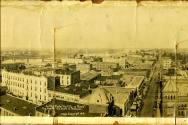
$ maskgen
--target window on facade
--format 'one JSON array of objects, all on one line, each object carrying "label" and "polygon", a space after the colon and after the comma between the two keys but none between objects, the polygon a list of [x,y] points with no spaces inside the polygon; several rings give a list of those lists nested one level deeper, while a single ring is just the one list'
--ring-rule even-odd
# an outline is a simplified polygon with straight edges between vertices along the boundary
[{"label": "window on facade", "polygon": [[184,116],[184,111],[183,112],[182,110],[181,115]]},{"label": "window on facade", "polygon": [[181,113],[182,112],[178,111],[178,115],[181,115]]}]

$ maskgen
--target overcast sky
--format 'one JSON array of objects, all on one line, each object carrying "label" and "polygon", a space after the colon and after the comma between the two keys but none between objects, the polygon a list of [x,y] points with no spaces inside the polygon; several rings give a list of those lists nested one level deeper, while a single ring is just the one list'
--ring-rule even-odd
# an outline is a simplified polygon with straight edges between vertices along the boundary
[{"label": "overcast sky", "polygon": [[[55,34],[56,48],[126,48],[173,48],[176,40],[181,40],[188,39],[188,5],[180,6],[162,6],[158,4],[138,7],[131,3],[123,2],[120,4],[104,2],[101,4],[93,5],[90,3],[85,2],[80,4],[79,2],[72,5],[64,4],[62,1],[61,5],[54,4],[52,5],[32,6],[28,4],[23,6],[3,6],[1,10],[1,47],[12,48],[34,48],[39,49],[44,48],[51,49],[54,41],[54,28],[59,27],[62,28],[57,29]],[[181,45],[188,48],[188,42]]]}]

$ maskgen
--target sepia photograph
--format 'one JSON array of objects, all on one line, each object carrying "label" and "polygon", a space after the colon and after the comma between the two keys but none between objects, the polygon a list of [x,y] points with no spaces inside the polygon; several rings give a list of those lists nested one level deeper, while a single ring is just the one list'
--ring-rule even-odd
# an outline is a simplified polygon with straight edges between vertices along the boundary
[{"label": "sepia photograph", "polygon": [[92,124],[151,124],[188,125],[188,1],[149,1],[145,0],[141,1],[127,0],[1,0],[1,50],[0,97],[0,119],[2,124]]}]

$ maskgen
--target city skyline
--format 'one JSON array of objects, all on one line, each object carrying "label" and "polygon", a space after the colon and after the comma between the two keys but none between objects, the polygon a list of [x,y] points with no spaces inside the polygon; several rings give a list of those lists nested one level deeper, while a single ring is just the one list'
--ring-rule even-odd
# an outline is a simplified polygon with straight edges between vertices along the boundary
[{"label": "city skyline", "polygon": [[35,124],[54,124],[58,123],[67,124],[105,123],[114,124],[188,124],[188,118],[188,33],[188,2],[182,1],[145,1],[105,0],[99,4],[95,4],[97,0],[26,0],[16,0],[6,1],[1,1],[1,53],[0,92],[0,115],[1,123],[8,124],[19,124],[24,123]]}]

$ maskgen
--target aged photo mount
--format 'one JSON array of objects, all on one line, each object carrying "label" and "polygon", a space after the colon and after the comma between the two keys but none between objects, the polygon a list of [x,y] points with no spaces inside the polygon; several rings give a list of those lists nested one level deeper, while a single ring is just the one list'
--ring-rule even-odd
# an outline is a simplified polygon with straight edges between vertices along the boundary
[{"label": "aged photo mount", "polygon": [[0,88],[0,120],[1,124],[105,124],[143,124],[188,125],[188,1],[148,1],[112,0],[9,0],[1,0],[1,59]]}]

